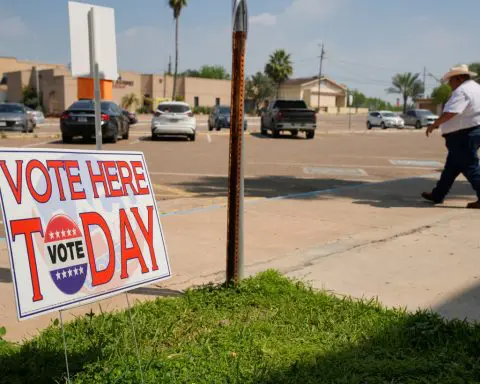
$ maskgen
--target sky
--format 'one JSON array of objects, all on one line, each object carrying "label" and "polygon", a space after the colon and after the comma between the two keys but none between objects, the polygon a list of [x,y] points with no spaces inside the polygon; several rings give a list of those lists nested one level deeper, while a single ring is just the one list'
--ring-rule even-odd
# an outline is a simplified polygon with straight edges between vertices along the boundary
[{"label": "sky", "polygon": [[[315,76],[319,70],[320,44],[324,43],[326,52],[323,70],[325,75],[351,88],[355,88],[372,97],[379,97],[393,101],[397,96],[387,95],[385,91],[395,73],[408,71],[423,74],[424,67],[438,79],[453,65],[480,61],[479,41],[480,31],[480,0],[248,0],[250,22],[247,51],[246,74],[250,75],[263,70],[269,55],[276,49],[285,49],[291,56],[294,67],[294,77]],[[70,50],[67,0],[0,0],[0,55],[53,63],[69,64]],[[167,69],[169,56],[174,56],[174,25],[172,13],[165,0],[93,0],[89,3],[115,8],[118,62],[120,70],[133,70],[148,73],[162,73]],[[198,68],[203,65],[221,65],[231,71],[231,0],[191,0],[183,12],[180,21],[180,71]],[[427,91],[438,85],[434,78],[427,76]]]}]

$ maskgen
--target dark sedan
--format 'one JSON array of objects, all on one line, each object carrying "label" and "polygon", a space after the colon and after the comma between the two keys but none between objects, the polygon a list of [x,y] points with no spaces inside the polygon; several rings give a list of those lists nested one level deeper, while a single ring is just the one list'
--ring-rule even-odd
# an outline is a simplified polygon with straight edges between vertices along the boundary
[{"label": "dark sedan", "polygon": [[[208,127],[211,132],[214,128],[218,131],[224,128],[230,128],[230,106],[217,106],[213,108],[208,120]],[[247,121],[244,115],[244,130],[247,130]]]},{"label": "dark sedan", "polygon": [[[62,139],[64,143],[71,143],[74,137],[82,137],[85,141],[95,137],[95,126],[94,103],[92,100],[80,100],[71,105],[61,116],[61,124]],[[124,139],[128,139],[129,135],[130,124],[128,119],[117,104],[105,101],[101,103],[101,116],[102,136],[104,141],[117,142],[119,135]]]},{"label": "dark sedan", "polygon": [[131,112],[127,110],[123,109],[122,110],[123,114],[128,118],[130,125],[133,125],[138,123],[138,119],[136,114],[135,112]]},{"label": "dark sedan", "polygon": [[15,103],[0,103],[0,129],[13,130],[25,132],[33,132],[34,125],[26,109],[23,105]]}]

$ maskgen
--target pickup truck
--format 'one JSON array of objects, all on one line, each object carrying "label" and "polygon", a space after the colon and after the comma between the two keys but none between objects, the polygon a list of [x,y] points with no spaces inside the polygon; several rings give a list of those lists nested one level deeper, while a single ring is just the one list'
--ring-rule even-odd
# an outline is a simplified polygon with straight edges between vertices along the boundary
[{"label": "pickup truck", "polygon": [[316,124],[316,114],[314,110],[309,109],[303,100],[274,100],[269,105],[267,109],[262,113],[261,120],[261,134],[266,135],[268,131],[271,131],[273,137],[279,137],[280,133],[286,131],[290,132],[292,136],[297,136],[299,132],[306,132],[306,139],[313,139],[315,136]]}]

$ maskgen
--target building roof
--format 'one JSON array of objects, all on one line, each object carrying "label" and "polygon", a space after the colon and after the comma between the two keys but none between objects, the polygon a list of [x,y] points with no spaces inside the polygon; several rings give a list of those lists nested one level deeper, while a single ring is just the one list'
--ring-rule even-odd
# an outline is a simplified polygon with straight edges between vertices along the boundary
[{"label": "building roof", "polygon": [[[308,83],[317,81],[318,80],[318,76],[313,76],[311,77],[305,77],[299,78],[289,79],[282,84],[283,85],[291,86],[302,85],[308,84]],[[322,76],[322,81],[327,81],[331,83],[340,88],[344,89],[348,88],[346,86],[338,83],[324,76]]]}]

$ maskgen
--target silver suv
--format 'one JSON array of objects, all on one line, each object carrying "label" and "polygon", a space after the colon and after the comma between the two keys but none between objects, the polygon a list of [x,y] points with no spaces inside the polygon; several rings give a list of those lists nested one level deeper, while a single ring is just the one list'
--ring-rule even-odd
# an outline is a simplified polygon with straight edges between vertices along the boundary
[{"label": "silver suv", "polygon": [[393,127],[399,128],[403,128],[405,123],[403,119],[399,116],[393,112],[389,111],[374,111],[369,113],[367,123],[367,128],[371,129],[376,126],[385,129]]},{"label": "silver suv", "polygon": [[413,126],[417,129],[421,129],[423,127],[431,125],[439,117],[429,110],[423,109],[411,109],[413,110],[408,110],[404,118],[405,120],[405,125]]}]

